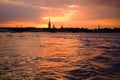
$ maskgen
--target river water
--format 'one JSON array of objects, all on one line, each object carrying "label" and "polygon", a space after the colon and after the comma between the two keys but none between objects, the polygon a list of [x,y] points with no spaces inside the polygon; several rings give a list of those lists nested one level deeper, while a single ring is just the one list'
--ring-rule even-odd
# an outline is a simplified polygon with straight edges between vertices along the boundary
[{"label": "river water", "polygon": [[43,32],[45,33],[39,32],[32,33],[28,32],[24,32],[22,33],[0,33],[0,80],[120,80],[120,33],[51,33]]}]

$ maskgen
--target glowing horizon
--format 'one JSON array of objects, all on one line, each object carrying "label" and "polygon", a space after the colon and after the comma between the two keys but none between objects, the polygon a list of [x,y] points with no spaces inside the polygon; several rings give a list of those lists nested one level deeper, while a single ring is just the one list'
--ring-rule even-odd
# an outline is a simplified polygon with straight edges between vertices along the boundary
[{"label": "glowing horizon", "polygon": [[76,0],[65,0],[67,1],[61,0],[56,0],[58,1],[50,0],[35,0],[37,1],[29,0],[1,0],[0,3],[0,26],[5,27],[14,27],[22,25],[24,27],[30,26],[37,27],[47,27],[49,15],[51,17],[51,21],[52,25],[54,25],[58,28],[62,25],[65,27],[79,27],[92,28],[96,28],[100,23],[102,27],[108,27],[112,28],[116,27],[120,27],[120,18],[119,14],[120,14],[119,8],[120,10],[119,0],[114,0],[116,1],[110,0],[106,1],[96,0]]}]

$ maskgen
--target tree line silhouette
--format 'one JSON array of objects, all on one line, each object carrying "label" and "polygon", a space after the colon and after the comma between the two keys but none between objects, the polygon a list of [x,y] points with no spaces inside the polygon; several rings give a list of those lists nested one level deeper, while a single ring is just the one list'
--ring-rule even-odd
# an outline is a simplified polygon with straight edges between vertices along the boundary
[{"label": "tree line silhouette", "polygon": [[23,27],[19,28],[9,27],[11,28],[7,27],[3,28],[5,27],[1,27],[0,30],[0,32],[87,32],[91,33],[89,32],[100,33],[110,33],[115,32],[119,33],[120,32],[120,28],[101,28],[95,29],[81,28],[62,28],[64,27],[58,28],[54,28],[56,27],[52,28],[37,28],[31,27],[21,28]]}]

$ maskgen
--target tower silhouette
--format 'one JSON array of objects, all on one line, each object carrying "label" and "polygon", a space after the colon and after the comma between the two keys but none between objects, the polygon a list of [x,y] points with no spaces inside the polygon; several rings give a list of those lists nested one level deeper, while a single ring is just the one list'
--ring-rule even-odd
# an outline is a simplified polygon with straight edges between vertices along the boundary
[{"label": "tower silhouette", "polygon": [[48,27],[50,30],[51,26],[50,15],[49,17]]},{"label": "tower silhouette", "polygon": [[100,30],[101,29],[101,25],[99,24],[98,26],[98,30]]}]

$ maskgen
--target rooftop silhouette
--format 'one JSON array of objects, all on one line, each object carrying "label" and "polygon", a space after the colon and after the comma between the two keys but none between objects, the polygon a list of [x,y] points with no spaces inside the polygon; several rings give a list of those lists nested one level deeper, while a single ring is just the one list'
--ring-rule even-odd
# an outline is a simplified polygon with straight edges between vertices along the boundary
[{"label": "rooftop silhouette", "polygon": [[89,32],[100,33],[108,33],[112,32],[110,33],[115,32],[119,33],[120,32],[120,28],[99,28],[99,27],[96,29],[80,28],[64,28],[63,26],[60,28],[56,28],[53,24],[53,28],[50,27],[46,28],[42,28],[28,27],[24,28],[20,27],[21,28],[17,27],[16,28],[14,27],[4,27],[6,28],[2,27],[0,28],[0,32],[88,32],[91,33]]}]

